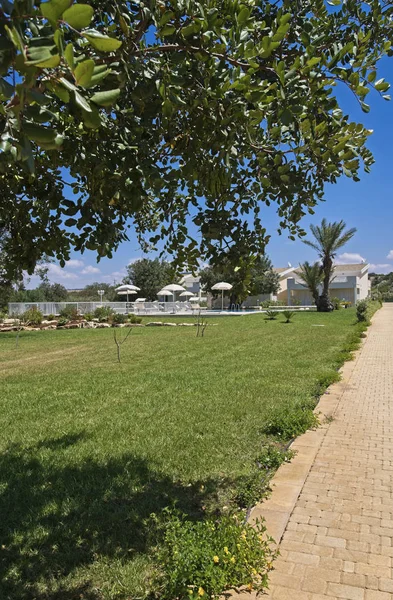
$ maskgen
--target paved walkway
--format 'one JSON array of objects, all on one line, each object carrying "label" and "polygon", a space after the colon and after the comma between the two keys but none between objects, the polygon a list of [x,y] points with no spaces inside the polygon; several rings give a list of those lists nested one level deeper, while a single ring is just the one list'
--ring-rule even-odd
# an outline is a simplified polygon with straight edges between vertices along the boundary
[{"label": "paved walkway", "polygon": [[[334,406],[334,419],[318,432],[306,434],[312,442],[316,435],[322,436],[312,457],[313,461],[303,479],[301,492],[295,501],[280,544],[281,557],[275,563],[276,570],[272,573],[269,597],[275,600],[328,600],[334,598],[353,600],[393,600],[393,318],[393,305],[387,304],[376,314],[364,344],[355,361],[347,364],[342,382],[333,388],[330,401]],[[285,465],[283,476],[279,472],[272,498],[273,508],[279,506],[280,493],[291,485],[291,465]],[[295,471],[305,463],[300,455]],[[300,442],[300,450],[307,454],[307,447]],[[272,510],[273,527],[278,513]]]}]

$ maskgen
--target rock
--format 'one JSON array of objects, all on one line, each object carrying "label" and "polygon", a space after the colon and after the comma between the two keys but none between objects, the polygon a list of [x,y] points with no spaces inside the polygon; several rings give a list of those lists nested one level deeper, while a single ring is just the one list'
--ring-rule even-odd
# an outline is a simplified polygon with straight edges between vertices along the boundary
[{"label": "rock", "polygon": [[96,328],[109,328],[112,326],[108,323],[97,323],[96,326]]},{"label": "rock", "polygon": [[80,324],[76,323],[70,323],[66,325],[63,327],[66,329],[78,329],[80,328]]},{"label": "rock", "polygon": [[15,318],[8,318],[3,320],[3,324],[6,325],[11,326],[16,325],[20,323],[19,319]]},{"label": "rock", "polygon": [[161,322],[149,322],[145,325],[148,326],[162,326],[165,324]]},{"label": "rock", "polygon": [[16,327],[11,327],[7,326],[5,327],[1,327],[0,330],[2,332],[8,332],[17,331],[18,328]]},{"label": "rock", "polygon": [[163,323],[164,326],[176,327],[177,326],[176,323]]},{"label": "rock", "polygon": [[177,325],[177,326],[186,327],[193,327],[197,325],[197,323],[180,323],[178,324]]}]

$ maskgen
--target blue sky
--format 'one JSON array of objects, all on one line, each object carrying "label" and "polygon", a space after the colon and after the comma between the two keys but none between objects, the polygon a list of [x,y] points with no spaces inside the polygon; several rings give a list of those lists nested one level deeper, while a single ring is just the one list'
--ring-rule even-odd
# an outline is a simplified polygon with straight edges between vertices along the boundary
[{"label": "blue sky", "polygon": [[[325,201],[316,208],[315,215],[304,217],[303,226],[307,231],[310,223],[319,223],[323,217],[332,220],[344,219],[349,227],[356,227],[358,231],[339,258],[342,262],[357,262],[365,258],[377,272],[393,272],[393,205],[392,201],[393,189],[393,101],[388,102],[379,97],[376,92],[372,92],[367,96],[372,111],[367,114],[363,113],[352,95],[345,89],[338,92],[343,109],[350,114],[352,119],[359,121],[374,132],[369,141],[369,147],[374,155],[376,162],[370,174],[362,173],[360,182],[356,183],[344,177],[335,185],[326,186]],[[62,269],[56,265],[51,265],[49,274],[51,282],[60,282],[68,288],[79,288],[94,281],[109,282],[120,281],[125,274],[125,269],[128,263],[143,256],[135,237],[130,229],[130,241],[122,243],[112,260],[106,259],[97,264],[95,254],[89,251],[83,254],[73,253],[71,261]],[[267,230],[272,235],[267,251],[275,266],[286,266],[289,261],[294,266],[303,260],[315,260],[314,252],[299,240],[293,242],[288,239],[285,233],[280,236],[276,233],[278,221],[273,208],[263,210],[263,216]],[[381,63],[378,75],[385,78],[393,84],[393,60],[386,60]],[[33,276],[28,287],[34,286],[37,280]]]}]

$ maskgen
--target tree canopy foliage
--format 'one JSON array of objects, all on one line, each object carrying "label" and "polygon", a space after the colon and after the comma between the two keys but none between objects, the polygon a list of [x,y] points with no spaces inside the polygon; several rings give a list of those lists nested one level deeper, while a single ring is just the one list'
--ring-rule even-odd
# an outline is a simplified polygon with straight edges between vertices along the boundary
[{"label": "tree canopy foliage", "polygon": [[133,222],[144,251],[159,245],[175,255],[177,263],[195,266],[200,257],[219,263],[224,254],[235,264],[240,256],[262,253],[269,238],[260,209],[274,202],[279,216],[279,226],[292,236],[301,233],[300,220],[323,196],[325,183],[334,183],[343,174],[357,181],[362,168],[368,171],[374,159],[366,145],[370,132],[343,112],[335,92],[337,86],[347,87],[366,113],[369,109],[366,98],[371,89],[384,96],[390,85],[377,75],[377,64],[384,55],[391,55],[393,5],[386,1],[325,0],[145,0],[86,0],[86,4],[67,0],[0,0],[0,225],[10,234],[6,242],[8,272],[23,268],[33,272],[36,262],[44,253],[64,263],[72,250],[96,250],[98,257],[108,256],[127,235],[127,227]]},{"label": "tree canopy foliage", "polygon": [[140,288],[138,295],[152,301],[157,299],[157,292],[161,290],[164,286],[173,283],[173,266],[168,262],[157,258],[152,260],[144,258],[133,262],[127,266],[128,275],[124,278],[123,283],[130,283]]},{"label": "tree canopy foliage", "polygon": [[200,280],[202,288],[206,291],[217,295],[221,293],[211,289],[215,284],[221,281],[225,281],[233,286],[229,293],[231,297],[231,303],[236,303],[244,301],[249,296],[254,296],[268,294],[277,294],[279,287],[279,275],[273,271],[272,263],[266,255],[261,257],[246,257],[240,260],[239,265],[234,268],[229,259],[223,260],[220,265],[209,266],[200,271]]}]

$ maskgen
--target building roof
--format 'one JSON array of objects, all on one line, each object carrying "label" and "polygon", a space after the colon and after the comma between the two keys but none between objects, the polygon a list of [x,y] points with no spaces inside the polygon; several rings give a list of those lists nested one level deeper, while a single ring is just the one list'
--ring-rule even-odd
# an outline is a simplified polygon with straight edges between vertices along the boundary
[{"label": "building roof", "polygon": [[280,278],[284,277],[284,276],[293,272],[294,270],[295,272],[295,267],[291,267],[287,266],[287,267],[278,268],[274,267],[273,270],[276,273],[280,276]]},{"label": "building roof", "polygon": [[353,264],[336,264],[335,267],[335,271],[343,273],[354,272],[361,272],[368,269],[370,265],[367,263],[357,263]]},{"label": "building roof", "polygon": [[[368,270],[370,265],[367,263],[360,263],[356,264],[338,264],[334,265],[334,273],[336,276],[341,274],[342,275],[347,275],[351,273],[356,274],[361,274]],[[300,275],[300,270],[296,269],[294,272],[298,275]]]}]

